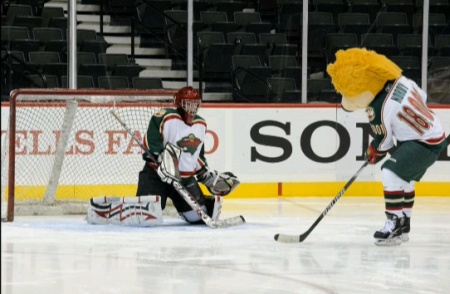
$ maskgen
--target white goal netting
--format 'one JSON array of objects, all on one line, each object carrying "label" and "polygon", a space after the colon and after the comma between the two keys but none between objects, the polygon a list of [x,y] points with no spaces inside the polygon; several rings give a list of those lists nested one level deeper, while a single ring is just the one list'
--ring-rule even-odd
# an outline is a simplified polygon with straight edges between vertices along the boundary
[{"label": "white goal netting", "polygon": [[12,221],[14,214],[70,214],[85,213],[88,201],[91,197],[104,196],[134,196],[136,192],[138,174],[144,163],[141,149],[124,128],[110,113],[111,109],[115,110],[139,140],[143,137],[152,114],[162,107],[173,107],[173,91],[123,91],[101,90],[77,90],[57,89],[51,90],[25,89],[13,91],[9,104],[2,104],[1,204],[2,210],[2,220]]}]

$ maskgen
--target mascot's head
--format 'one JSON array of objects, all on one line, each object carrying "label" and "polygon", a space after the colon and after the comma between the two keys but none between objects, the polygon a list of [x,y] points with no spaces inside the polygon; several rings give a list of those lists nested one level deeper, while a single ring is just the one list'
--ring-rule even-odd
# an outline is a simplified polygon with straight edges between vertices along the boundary
[{"label": "mascot's head", "polygon": [[348,111],[352,111],[365,108],[372,102],[375,97],[383,88],[386,82],[390,80],[394,80],[398,78],[402,75],[402,70],[385,56],[363,48],[353,48],[349,49],[336,51],[336,61],[327,67],[327,71],[331,78],[336,91],[342,94],[342,107]]}]

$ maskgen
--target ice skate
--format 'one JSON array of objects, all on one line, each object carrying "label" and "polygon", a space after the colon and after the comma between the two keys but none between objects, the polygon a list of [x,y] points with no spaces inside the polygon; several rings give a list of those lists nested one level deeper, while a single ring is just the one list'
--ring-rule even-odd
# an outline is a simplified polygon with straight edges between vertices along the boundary
[{"label": "ice skate", "polygon": [[374,245],[381,246],[391,246],[400,245],[402,242],[402,237],[404,217],[400,218],[397,215],[386,212],[387,219],[384,226],[381,230],[375,232],[374,237],[376,240]]},{"label": "ice skate", "polygon": [[402,242],[406,242],[409,241],[410,223],[410,217],[407,217],[404,213],[404,221],[402,229]]}]

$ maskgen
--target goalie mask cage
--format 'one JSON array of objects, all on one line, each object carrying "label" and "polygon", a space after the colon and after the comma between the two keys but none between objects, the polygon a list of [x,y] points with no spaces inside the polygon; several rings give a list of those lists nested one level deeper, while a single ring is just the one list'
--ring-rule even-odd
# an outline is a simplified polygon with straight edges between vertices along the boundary
[{"label": "goalie mask cage", "polygon": [[[173,100],[174,91],[164,90],[154,91],[122,90],[23,89],[11,92],[9,107],[9,116],[2,115],[1,193],[1,213],[2,221],[13,221],[15,214],[40,215],[75,214],[86,213],[88,201],[91,197],[106,196],[135,196],[139,171],[143,168],[142,150],[117,120],[109,113],[113,108],[133,132],[138,139],[142,139],[147,129],[150,118],[155,112],[164,107],[174,107]],[[2,103],[2,113],[7,110],[8,103]]]}]

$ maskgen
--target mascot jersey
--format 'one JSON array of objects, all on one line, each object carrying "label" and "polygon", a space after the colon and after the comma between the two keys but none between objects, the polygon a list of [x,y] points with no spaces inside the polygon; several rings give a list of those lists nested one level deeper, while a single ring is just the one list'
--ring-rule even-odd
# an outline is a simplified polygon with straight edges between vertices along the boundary
[{"label": "mascot jersey", "polygon": [[379,151],[386,151],[394,146],[394,138],[400,142],[412,140],[416,140],[425,144],[432,149],[439,151],[445,148],[445,134],[439,120],[436,116],[426,105],[427,94],[419,88],[415,82],[403,76],[394,81],[389,81],[385,84],[384,88],[369,105],[366,110],[372,130],[375,134],[374,145]]},{"label": "mascot jersey", "polygon": [[175,109],[166,108],[161,110],[152,116],[146,133],[144,137],[144,144],[153,155],[159,155],[162,151],[166,143],[171,143],[181,148],[182,152],[180,156],[178,167],[182,178],[190,177],[203,167],[207,165],[204,153],[204,143],[207,125],[204,119],[197,115],[194,118],[191,126],[185,124],[182,118]]}]

